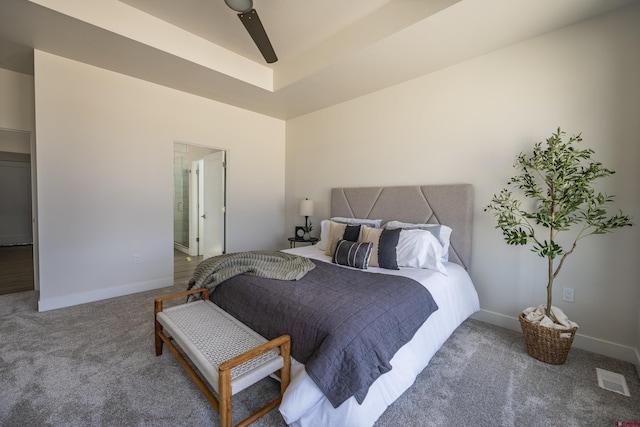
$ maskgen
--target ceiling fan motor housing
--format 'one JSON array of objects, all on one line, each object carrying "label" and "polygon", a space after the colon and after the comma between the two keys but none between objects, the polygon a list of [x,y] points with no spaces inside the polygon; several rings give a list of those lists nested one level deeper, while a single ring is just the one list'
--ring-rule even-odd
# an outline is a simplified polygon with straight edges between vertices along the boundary
[{"label": "ceiling fan motor housing", "polygon": [[228,7],[235,11],[240,13],[244,13],[250,11],[253,7],[253,1],[251,0],[224,0]]}]

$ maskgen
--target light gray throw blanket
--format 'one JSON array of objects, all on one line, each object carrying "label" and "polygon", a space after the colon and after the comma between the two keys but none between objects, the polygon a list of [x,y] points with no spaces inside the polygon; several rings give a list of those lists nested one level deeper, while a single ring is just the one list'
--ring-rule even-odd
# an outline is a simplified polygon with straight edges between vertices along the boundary
[{"label": "light gray throw blanket", "polygon": [[[205,287],[211,292],[221,283],[238,275],[245,274],[264,278],[284,280],[299,280],[309,271],[315,268],[315,264],[306,258],[278,251],[248,251],[225,254],[209,258],[201,262],[196,268],[188,284],[188,289]],[[190,300],[199,298],[199,293],[198,296],[190,296]]]}]

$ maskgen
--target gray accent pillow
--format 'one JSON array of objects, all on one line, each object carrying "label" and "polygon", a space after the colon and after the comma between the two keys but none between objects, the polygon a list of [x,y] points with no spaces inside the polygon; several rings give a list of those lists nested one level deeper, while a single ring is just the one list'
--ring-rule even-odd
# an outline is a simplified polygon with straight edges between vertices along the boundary
[{"label": "gray accent pillow", "polygon": [[360,225],[347,225],[343,234],[343,239],[349,241],[353,242],[357,242],[359,239],[361,227]]},{"label": "gray accent pillow", "polygon": [[333,258],[333,262],[340,265],[343,265],[360,269],[367,269],[372,249],[372,243],[355,242],[344,240],[340,240],[336,248]]},{"label": "gray accent pillow", "polygon": [[381,234],[378,246],[378,263],[381,268],[397,270],[399,269],[397,262],[397,253],[396,249],[398,244],[401,229],[384,229]]}]

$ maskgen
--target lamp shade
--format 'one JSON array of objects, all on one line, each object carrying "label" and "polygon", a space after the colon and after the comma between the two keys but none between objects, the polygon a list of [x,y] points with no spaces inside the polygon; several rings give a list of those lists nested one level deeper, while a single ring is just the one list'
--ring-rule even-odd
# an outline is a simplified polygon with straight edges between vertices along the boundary
[{"label": "lamp shade", "polygon": [[312,216],[313,214],[313,201],[311,200],[305,199],[300,202],[299,209],[299,214],[302,216]]}]

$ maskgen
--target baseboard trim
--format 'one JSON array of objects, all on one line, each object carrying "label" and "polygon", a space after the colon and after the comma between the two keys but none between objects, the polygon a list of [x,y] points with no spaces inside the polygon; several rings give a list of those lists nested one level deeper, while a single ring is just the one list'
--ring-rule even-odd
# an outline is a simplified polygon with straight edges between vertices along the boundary
[{"label": "baseboard trim", "polygon": [[173,277],[167,277],[153,280],[93,291],[73,294],[51,298],[47,298],[43,299],[41,294],[38,304],[38,311],[41,312],[93,302],[132,294],[161,288],[173,285]]},{"label": "baseboard trim", "polygon": [[[640,366],[640,353],[638,349],[577,333],[572,346],[578,348],[624,361],[632,363],[637,367]],[[486,310],[481,310],[472,315],[472,318],[481,321],[509,329],[521,332],[521,329],[518,318]]]}]

